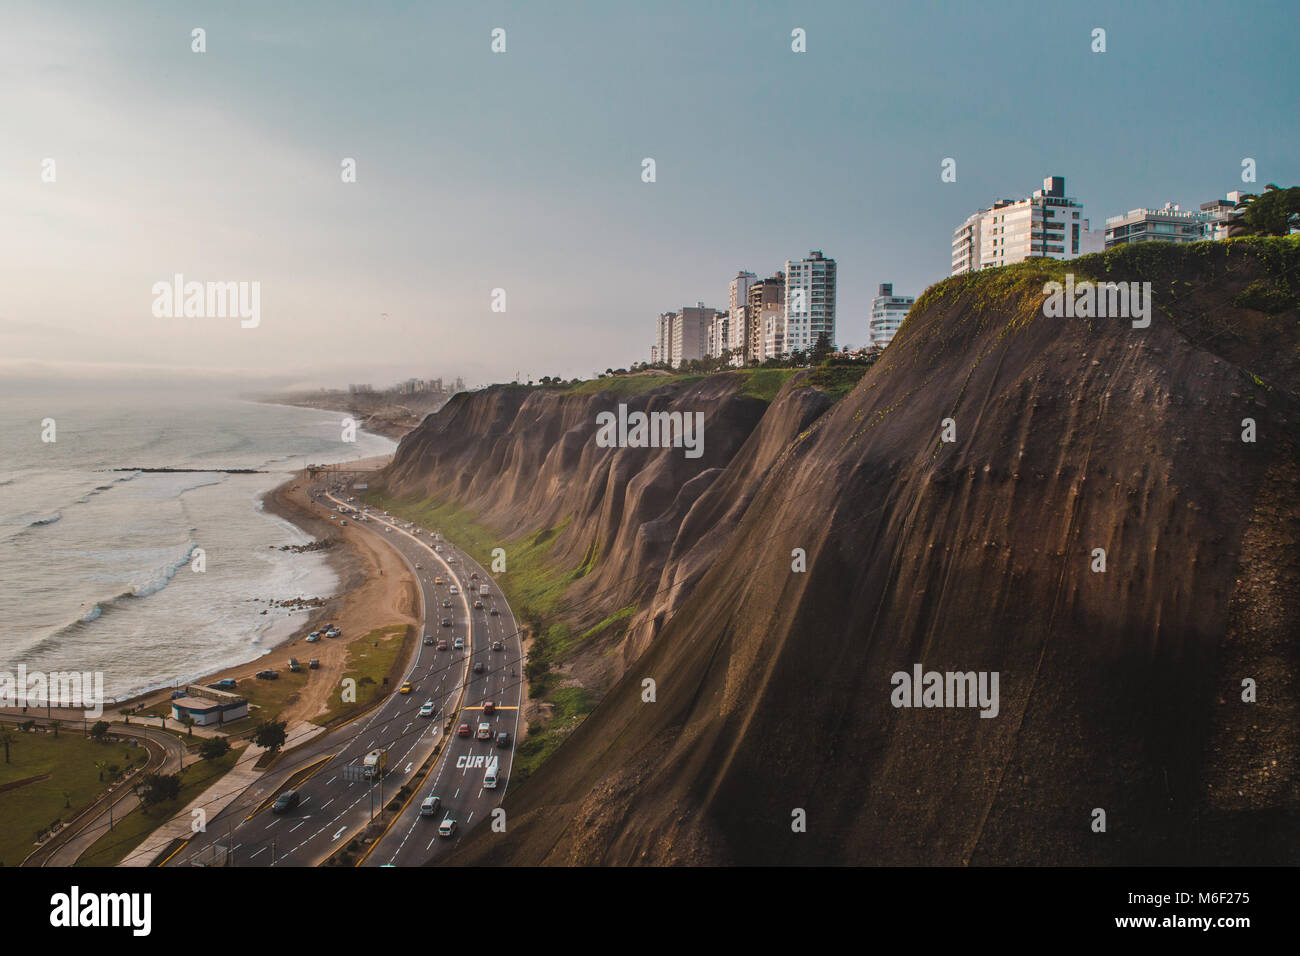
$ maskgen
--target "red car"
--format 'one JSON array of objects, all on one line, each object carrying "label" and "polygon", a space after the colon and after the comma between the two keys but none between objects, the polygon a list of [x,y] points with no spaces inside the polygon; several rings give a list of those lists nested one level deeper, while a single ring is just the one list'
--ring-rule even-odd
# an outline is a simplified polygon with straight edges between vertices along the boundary
[{"label": "red car", "polygon": [[471,734],[470,726],[466,722],[459,725],[457,732],[457,736],[462,737],[469,737]]},{"label": "red car", "polygon": [[483,712],[486,714],[491,714],[495,712],[496,706],[494,701],[490,700],[484,702],[483,707]]},{"label": "red car", "polygon": [[445,640],[439,640],[437,646],[437,650],[442,651],[448,650],[448,642]]}]

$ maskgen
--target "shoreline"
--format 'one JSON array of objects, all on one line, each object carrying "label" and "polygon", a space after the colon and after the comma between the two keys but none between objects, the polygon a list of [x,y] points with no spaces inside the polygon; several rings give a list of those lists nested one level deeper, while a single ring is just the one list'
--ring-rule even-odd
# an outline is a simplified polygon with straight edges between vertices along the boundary
[{"label": "shoreline", "polygon": [[[291,715],[293,719],[309,721],[323,709],[326,685],[333,686],[330,675],[341,677],[350,644],[373,629],[365,624],[418,624],[418,599],[415,583],[392,550],[365,540],[363,531],[344,529],[314,511],[305,496],[306,474],[300,469],[256,498],[261,510],[293,526],[311,539],[303,548],[324,552],[326,563],[338,581],[334,593],[306,611],[282,637],[266,645],[259,654],[183,682],[210,685],[222,679],[252,680],[255,672],[266,667],[266,657],[289,650],[326,621],[344,627],[344,635],[309,646],[321,662],[320,670],[312,671],[300,699],[287,705],[282,713]],[[129,709],[145,709],[166,701],[172,689],[181,685],[179,679],[170,684],[141,691],[106,704],[105,710],[120,714]],[[393,458],[390,454],[346,462],[356,468],[378,472]]]}]

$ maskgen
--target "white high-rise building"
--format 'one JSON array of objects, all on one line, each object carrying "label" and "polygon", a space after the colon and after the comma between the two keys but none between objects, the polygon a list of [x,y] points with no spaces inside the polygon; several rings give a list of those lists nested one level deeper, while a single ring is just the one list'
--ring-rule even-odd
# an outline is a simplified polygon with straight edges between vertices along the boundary
[{"label": "white high-rise building", "polygon": [[730,346],[730,312],[720,310],[715,312],[709,322],[708,335],[707,355],[713,357],[721,357]]},{"label": "white high-rise building", "polygon": [[731,281],[729,289],[728,312],[728,347],[731,351],[731,364],[739,366],[744,365],[749,343],[747,337],[749,329],[748,314],[749,287],[758,279],[755,273],[741,270]]},{"label": "white high-rise building", "polygon": [[1103,249],[1104,239],[1100,232],[1092,232],[1081,201],[1065,195],[1065,177],[1054,176],[1044,179],[1043,188],[1018,201],[1002,200],[970,217],[953,232],[951,264],[951,275],[1020,262],[1032,257],[1047,257],[1066,260]]},{"label": "white high-rise building", "polygon": [[784,352],[808,351],[815,345],[821,335],[825,334],[831,347],[835,346],[836,328],[836,261],[824,257],[820,251],[813,251],[804,259],[787,261],[785,268],[785,313]]},{"label": "white high-rise building", "polygon": [[878,288],[878,295],[874,298],[869,328],[871,345],[884,347],[889,344],[915,301],[914,297],[894,296],[891,283],[881,283]]}]

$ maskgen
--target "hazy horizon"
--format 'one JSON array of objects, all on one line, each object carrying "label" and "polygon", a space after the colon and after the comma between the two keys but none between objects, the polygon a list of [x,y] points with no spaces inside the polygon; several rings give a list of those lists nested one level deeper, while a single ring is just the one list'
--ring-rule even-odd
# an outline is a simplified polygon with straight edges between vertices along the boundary
[{"label": "hazy horizon", "polygon": [[[0,44],[5,135],[0,150],[0,197],[11,219],[1,252],[0,375],[16,380],[129,379],[143,371],[169,381],[222,379],[251,386],[390,384],[406,377],[463,377],[471,385],[548,375],[579,378],[648,359],[656,314],[699,301],[725,308],[728,281],[741,268],[766,276],[814,248],[839,261],[838,341],[863,345],[871,297],[881,281],[910,296],[948,275],[951,230],[994,198],[1027,196],[1047,175],[1062,175],[1097,230],[1108,216],[1173,200],[1187,208],[1234,190],[1300,182],[1300,136],[1293,125],[1295,7],[1279,3],[1254,4],[1244,33],[1208,3],[1097,4],[1085,9],[1029,2],[954,10],[932,3],[897,9],[859,5],[658,4],[653,8],[493,3],[474,9],[403,4],[222,5],[12,5]],[[152,286],[177,274],[202,282],[259,282],[261,320],[155,317]],[[1258,183],[1241,183],[1242,158],[1258,162]],[[507,30],[507,52],[491,53],[491,30]],[[791,31],[807,30],[807,53],[791,53]],[[1107,52],[1090,52],[1093,28],[1106,29]],[[507,290],[507,312],[490,311],[492,289]],[[656,159],[657,182],[641,182],[642,158]],[[957,160],[957,182],[939,181],[944,158]],[[206,53],[191,53],[192,29],[206,30]],[[343,159],[356,159],[357,182],[341,182]],[[56,181],[41,181],[44,160],[55,160]]]}]

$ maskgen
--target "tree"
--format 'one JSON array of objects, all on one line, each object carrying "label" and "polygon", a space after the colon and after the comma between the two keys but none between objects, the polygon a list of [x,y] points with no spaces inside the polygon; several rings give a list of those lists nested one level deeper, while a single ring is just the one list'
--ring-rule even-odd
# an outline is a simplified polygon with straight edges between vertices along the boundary
[{"label": "tree", "polygon": [[215,760],[226,754],[231,749],[228,740],[224,737],[217,736],[206,739],[199,747],[199,753],[202,759],[207,760]]},{"label": "tree", "polygon": [[7,726],[0,726],[0,745],[3,745],[5,763],[10,764],[10,745],[17,742],[17,738]]},{"label": "tree", "polygon": [[285,721],[278,721],[266,720],[258,724],[253,740],[257,745],[275,753],[283,746],[287,739],[286,730],[287,725]]},{"label": "tree", "polygon": [[181,784],[180,774],[167,774],[151,773],[144,776],[134,789],[141,802],[146,808],[168,800],[175,800],[179,795]]},{"label": "tree", "polygon": [[192,729],[195,724],[195,720],[192,715],[186,713],[180,718],[181,722],[186,728],[187,736],[192,736]]},{"label": "tree", "polygon": [[98,742],[102,742],[111,725],[106,721],[100,720],[91,726],[89,733],[90,738]]},{"label": "tree", "polygon": [[813,365],[821,365],[829,356],[832,350],[828,332],[823,331],[818,337],[811,351],[809,359],[809,363]]},{"label": "tree", "polygon": [[95,765],[98,771],[98,778],[101,783],[104,778],[104,772],[108,765],[108,761],[104,759],[95,761]]},{"label": "tree", "polygon": [[1293,229],[1300,229],[1300,187],[1280,188],[1274,184],[1268,184],[1263,194],[1249,194],[1242,197],[1230,219],[1229,236],[1285,236]]}]

